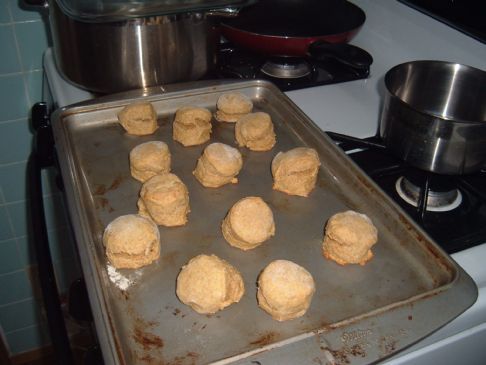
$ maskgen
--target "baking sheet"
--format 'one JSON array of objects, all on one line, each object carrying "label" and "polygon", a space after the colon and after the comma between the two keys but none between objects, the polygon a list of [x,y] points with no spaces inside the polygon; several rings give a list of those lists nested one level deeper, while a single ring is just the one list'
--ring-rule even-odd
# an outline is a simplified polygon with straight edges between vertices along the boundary
[{"label": "baking sheet", "polygon": [[[139,98],[122,98],[107,102],[97,102],[60,112],[54,126],[64,179],[73,195],[68,202],[74,225],[82,226],[83,234],[77,233],[77,243],[85,266],[93,267],[95,280],[99,280],[99,301],[108,324],[110,341],[115,347],[114,364],[190,364],[242,362],[281,363],[281,355],[290,363],[310,363],[317,358],[321,362],[367,363],[389,355],[429,333],[456,316],[475,301],[475,287],[469,277],[421,231],[283,94],[268,82],[252,81],[197,87],[144,97],[152,102],[158,114],[159,129],[153,135],[141,137],[127,135],[117,122],[116,113]],[[182,227],[161,227],[161,258],[152,265],[136,270],[117,270],[117,278],[110,279],[101,238],[105,226],[118,216],[137,212],[136,204],[141,184],[129,175],[128,152],[137,145],[150,140],[162,140],[168,144],[172,155],[172,171],[188,186],[191,209],[188,224]],[[183,105],[202,106],[214,111],[220,93],[233,90],[241,91],[253,100],[256,110],[271,114],[277,136],[277,144],[269,152],[255,152],[240,147],[244,162],[238,183],[216,189],[204,188],[191,174],[205,145],[216,141],[235,146],[234,124],[213,121],[213,131],[210,142],[200,146],[184,147],[172,140],[172,122],[175,111]],[[233,264],[243,275],[246,291],[241,301],[213,315],[199,315],[177,300],[175,293],[176,278],[182,265],[200,253],[215,254]],[[288,322],[277,322],[257,306],[256,281],[261,270],[274,259],[291,260],[304,267],[312,274],[316,283],[316,291],[309,309],[303,317]],[[364,266],[355,265],[341,266],[322,257],[321,246],[325,222],[332,214],[351,209],[367,214],[379,229],[379,241],[373,248],[374,258]],[[275,213],[276,235],[256,249],[245,252],[228,245],[222,236],[220,226],[228,210],[236,201],[245,196],[261,196]],[[272,190],[271,162],[275,154],[299,146],[308,146],[317,149],[322,163],[316,188],[308,198],[291,196]],[[437,304],[447,302],[449,307],[436,314]],[[422,322],[420,318],[428,318],[433,313],[437,318]]]}]

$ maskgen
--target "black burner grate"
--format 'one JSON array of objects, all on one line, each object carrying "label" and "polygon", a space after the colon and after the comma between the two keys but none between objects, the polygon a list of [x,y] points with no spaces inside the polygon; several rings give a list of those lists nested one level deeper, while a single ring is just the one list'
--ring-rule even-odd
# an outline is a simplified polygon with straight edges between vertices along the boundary
[{"label": "black burner grate", "polygon": [[[410,166],[391,155],[387,152],[379,137],[361,139],[328,132],[329,136],[339,143],[340,147],[347,151],[356,150],[358,151],[349,153],[349,157],[364,171],[429,234],[447,253],[452,253],[484,243],[486,239],[486,171],[481,171],[470,175],[444,176],[420,170]],[[462,195],[462,202],[458,207],[450,211],[438,212],[426,210],[428,189],[431,187],[439,189],[450,186],[458,188]],[[397,192],[395,187],[397,179],[408,175],[420,176],[415,181],[420,181],[421,189],[418,207],[413,206],[402,199]]]}]

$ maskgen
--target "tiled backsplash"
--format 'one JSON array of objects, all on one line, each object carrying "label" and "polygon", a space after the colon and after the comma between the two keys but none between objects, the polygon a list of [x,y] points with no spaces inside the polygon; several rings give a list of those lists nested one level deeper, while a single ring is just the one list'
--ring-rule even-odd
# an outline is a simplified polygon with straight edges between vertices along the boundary
[{"label": "tiled backsplash", "polygon": [[[42,99],[42,54],[48,46],[46,23],[39,13],[22,9],[19,0],[0,0],[0,45],[2,52],[0,59],[0,324],[2,333],[12,355],[38,348],[49,341],[46,323],[35,282],[36,263],[31,242],[31,233],[28,225],[27,214],[28,203],[26,191],[28,183],[26,177],[27,160],[30,153],[33,136],[29,124],[29,112],[32,105]],[[50,171],[43,174],[44,200],[52,256],[60,290],[65,292],[71,280],[77,276],[78,270],[74,255],[74,247],[64,211],[62,196],[53,183]]]}]

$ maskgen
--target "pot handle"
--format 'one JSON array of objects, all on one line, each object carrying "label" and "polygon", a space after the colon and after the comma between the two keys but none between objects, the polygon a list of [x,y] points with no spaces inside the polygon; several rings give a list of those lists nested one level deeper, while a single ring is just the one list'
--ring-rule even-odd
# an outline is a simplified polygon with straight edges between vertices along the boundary
[{"label": "pot handle", "polygon": [[367,69],[373,62],[372,56],[366,51],[356,46],[345,43],[329,43],[319,40],[312,43],[308,48],[308,53],[315,59],[323,61],[328,58],[332,58],[344,64],[357,69]]}]

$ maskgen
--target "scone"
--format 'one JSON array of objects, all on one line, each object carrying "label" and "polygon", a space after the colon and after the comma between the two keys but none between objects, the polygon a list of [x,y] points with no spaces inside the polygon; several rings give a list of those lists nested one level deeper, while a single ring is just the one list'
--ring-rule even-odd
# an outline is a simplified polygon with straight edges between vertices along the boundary
[{"label": "scone", "polygon": [[212,128],[211,122],[212,114],[208,109],[197,107],[186,106],[177,110],[173,124],[173,139],[185,146],[192,146],[202,144],[209,140]]},{"label": "scone", "polygon": [[152,134],[158,129],[157,120],[157,114],[151,103],[145,102],[128,105],[118,113],[118,118],[119,122],[128,134],[142,136]]},{"label": "scone", "polygon": [[324,257],[333,260],[339,264],[343,265],[350,264],[358,264],[363,265],[373,257],[371,247],[376,243],[378,238],[376,228],[368,216],[351,210],[345,212],[334,214],[328,221],[325,229],[322,250]]},{"label": "scone", "polygon": [[307,197],[314,188],[316,183],[320,162],[317,152],[311,148],[299,147],[285,152],[279,152],[274,158],[271,165],[271,169],[274,181],[273,185],[273,189],[292,195]]},{"label": "scone", "polygon": [[247,197],[240,200],[234,204],[223,221],[222,226],[222,232],[224,237],[229,244],[240,249],[245,250],[252,249],[258,246],[275,234],[275,225],[272,211],[264,201],[259,197]]},{"label": "scone", "polygon": [[142,186],[138,202],[139,214],[151,218],[156,224],[170,227],[183,225],[187,223],[187,216],[190,211],[189,202],[189,195],[186,185],[175,175],[171,173],[160,175],[156,175],[145,182]]},{"label": "scone", "polygon": [[205,255],[201,254],[191,259],[187,265],[183,266],[177,278],[176,294],[180,301],[189,306],[198,313],[205,314],[212,314],[230,305],[239,301],[243,295],[245,290],[243,280],[238,270],[227,262],[214,255]]},{"label": "scone", "polygon": [[236,122],[240,118],[245,115],[251,112],[253,108],[253,104],[250,98],[243,94],[239,92],[232,92],[223,94],[218,98],[217,105],[217,110],[215,114],[215,119],[221,122]]},{"label": "scone", "polygon": [[236,183],[239,181],[236,177],[243,165],[243,162],[241,154],[237,149],[222,143],[212,143],[205,148],[201,156],[198,160],[196,167],[193,173],[196,178],[203,186],[215,188],[230,183]]},{"label": "scone", "polygon": [[310,273],[302,267],[290,261],[284,260],[277,260],[270,263],[262,272],[259,276],[257,296],[259,306],[268,313],[277,321],[282,321],[294,319],[304,315],[310,305],[315,289],[314,281]]},{"label": "scone", "polygon": [[161,141],[149,141],[141,144],[133,148],[129,154],[129,158],[131,175],[136,179],[143,182],[156,175],[170,172],[171,160],[171,155],[167,144]]},{"label": "scone", "polygon": [[262,112],[257,112],[255,113],[250,113],[237,120],[235,127],[235,137],[239,146],[248,148],[254,151],[268,151],[276,144],[276,137],[273,124],[269,114]]},{"label": "scone", "polygon": [[105,229],[103,236],[103,241],[108,259],[115,268],[124,268],[135,269],[149,264],[158,259],[160,255],[160,239],[158,227],[150,220],[139,215],[132,214],[116,217]]}]

